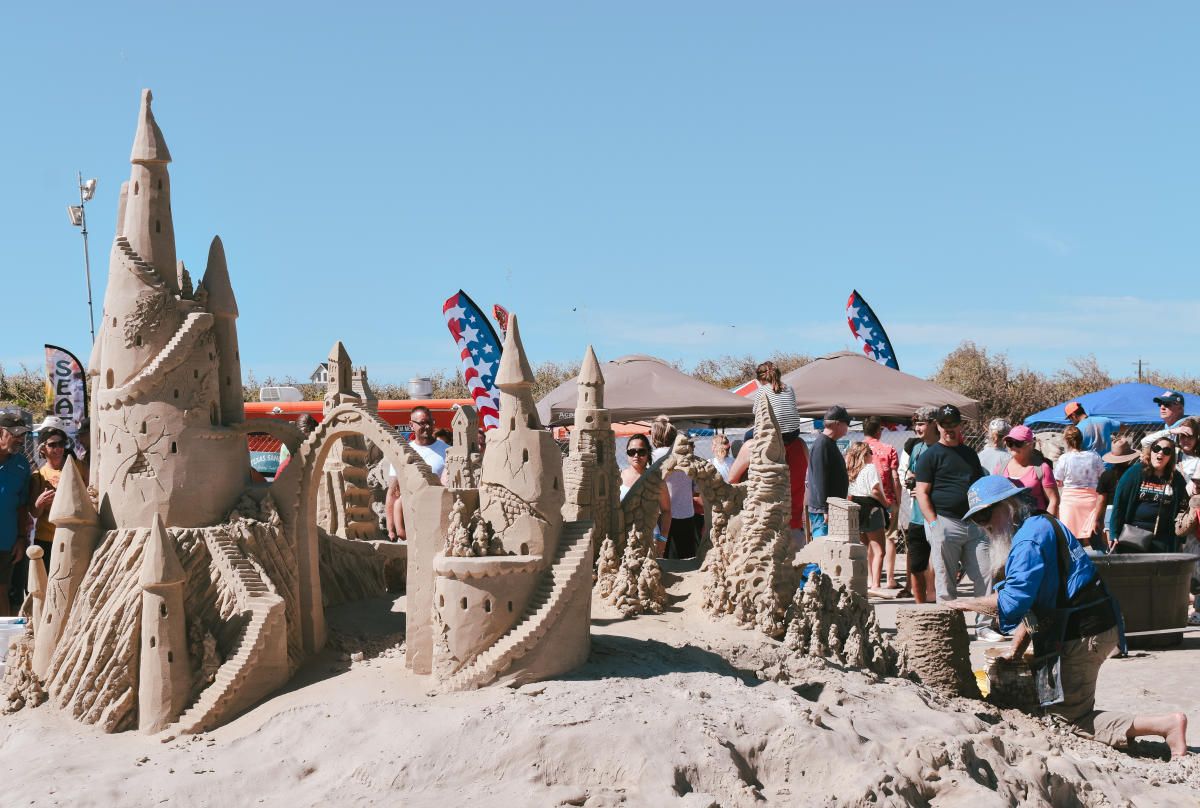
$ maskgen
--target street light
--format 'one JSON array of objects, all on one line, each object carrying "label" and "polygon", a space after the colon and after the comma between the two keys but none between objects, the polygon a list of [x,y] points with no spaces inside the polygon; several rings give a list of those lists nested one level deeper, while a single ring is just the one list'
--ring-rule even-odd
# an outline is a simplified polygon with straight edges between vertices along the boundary
[{"label": "street light", "polygon": [[82,173],[78,171],[78,181],[80,200],[79,205],[68,205],[68,212],[72,225],[81,228],[84,251],[89,313],[89,320],[93,344],[95,340],[94,315],[90,272],[90,261],[88,245],[88,234],[86,222],[85,204],[94,197],[97,180],[94,178],[90,179],[85,183],[82,178]]}]

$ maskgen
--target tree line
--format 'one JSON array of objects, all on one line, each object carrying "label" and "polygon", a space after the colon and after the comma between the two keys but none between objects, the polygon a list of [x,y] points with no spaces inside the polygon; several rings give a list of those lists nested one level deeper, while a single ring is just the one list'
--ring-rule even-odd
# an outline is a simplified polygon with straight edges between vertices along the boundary
[{"label": "tree line", "polygon": [[[985,418],[1002,417],[1014,423],[1033,413],[1057,403],[1134,379],[1112,375],[1103,369],[1093,354],[1068,360],[1067,366],[1049,374],[1014,365],[1004,352],[993,352],[966,340],[944,358],[930,380],[937,384],[979,401]],[[774,362],[784,374],[814,360],[810,355],[777,351],[765,357],[727,355],[703,359],[690,366],[671,363],[678,369],[712,385],[728,389],[754,377],[756,367],[764,358]],[[0,407],[17,406],[31,411],[39,418],[45,413],[45,372],[22,365],[15,372],[0,366]],[[535,382],[533,392],[535,401],[579,373],[580,362],[543,362],[534,366]],[[326,385],[268,376],[260,381],[251,369],[244,382],[245,401],[256,401],[262,386],[295,386],[307,400],[323,400]],[[470,398],[469,393],[459,371],[442,369],[423,374],[433,382],[433,398]],[[1200,394],[1200,377],[1152,372],[1144,375],[1143,380],[1160,387]],[[369,381],[378,399],[406,399],[410,397],[404,384]]]}]

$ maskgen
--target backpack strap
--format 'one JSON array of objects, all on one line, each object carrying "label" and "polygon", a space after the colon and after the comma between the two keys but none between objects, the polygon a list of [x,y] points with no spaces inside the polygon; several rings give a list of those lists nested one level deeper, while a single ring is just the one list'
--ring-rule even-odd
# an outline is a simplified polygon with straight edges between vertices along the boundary
[{"label": "backpack strap", "polygon": [[1067,592],[1067,582],[1069,566],[1069,554],[1065,534],[1058,520],[1046,511],[1037,511],[1032,515],[1043,516],[1049,520],[1056,538],[1056,550],[1058,565],[1058,580],[1056,600],[1056,608],[1061,609],[1068,608],[1069,600]]}]

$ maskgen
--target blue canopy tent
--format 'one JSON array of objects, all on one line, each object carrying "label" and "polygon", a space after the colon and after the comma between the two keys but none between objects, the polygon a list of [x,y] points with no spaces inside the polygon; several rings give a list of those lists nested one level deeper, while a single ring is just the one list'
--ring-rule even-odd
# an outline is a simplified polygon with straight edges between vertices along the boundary
[{"label": "blue canopy tent", "polygon": [[[1065,405],[1071,401],[1079,401],[1088,414],[1112,418],[1126,425],[1161,424],[1162,420],[1159,413],[1159,406],[1152,400],[1164,392],[1164,387],[1141,383],[1123,383],[1115,386],[1074,398],[1029,416],[1023,422],[1030,427],[1036,424],[1069,424],[1064,412]],[[1185,415],[1200,415],[1200,396],[1185,394]]]}]

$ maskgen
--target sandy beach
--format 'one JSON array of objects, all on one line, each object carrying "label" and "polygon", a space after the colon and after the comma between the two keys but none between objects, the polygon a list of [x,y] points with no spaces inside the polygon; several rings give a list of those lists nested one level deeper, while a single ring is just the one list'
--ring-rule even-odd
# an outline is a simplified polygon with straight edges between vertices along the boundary
[{"label": "sandy beach", "polygon": [[[1072,736],[1059,726],[977,702],[943,698],[905,679],[882,680],[817,660],[788,655],[779,643],[702,615],[697,607],[702,574],[689,563],[666,576],[672,603],[665,614],[623,621],[596,602],[589,664],[568,677],[513,689],[501,687],[456,694],[430,694],[432,681],[403,667],[403,599],[364,601],[330,611],[331,647],[305,667],[285,690],[214,732],[165,740],[132,732],[108,736],[45,706],[0,719],[1,771],[10,805],[236,806],[379,805],[677,805],[692,806],[811,805],[1080,805],[1191,806],[1200,798],[1200,757],[1167,762],[1163,743],[1142,742],[1127,754]],[[1200,643],[1189,638],[1180,649],[1143,653],[1105,665],[1097,697],[1101,705],[1130,710],[1184,709],[1198,727],[1200,690],[1191,673],[1200,661]],[[880,622],[889,627],[900,604],[879,606]]]}]

